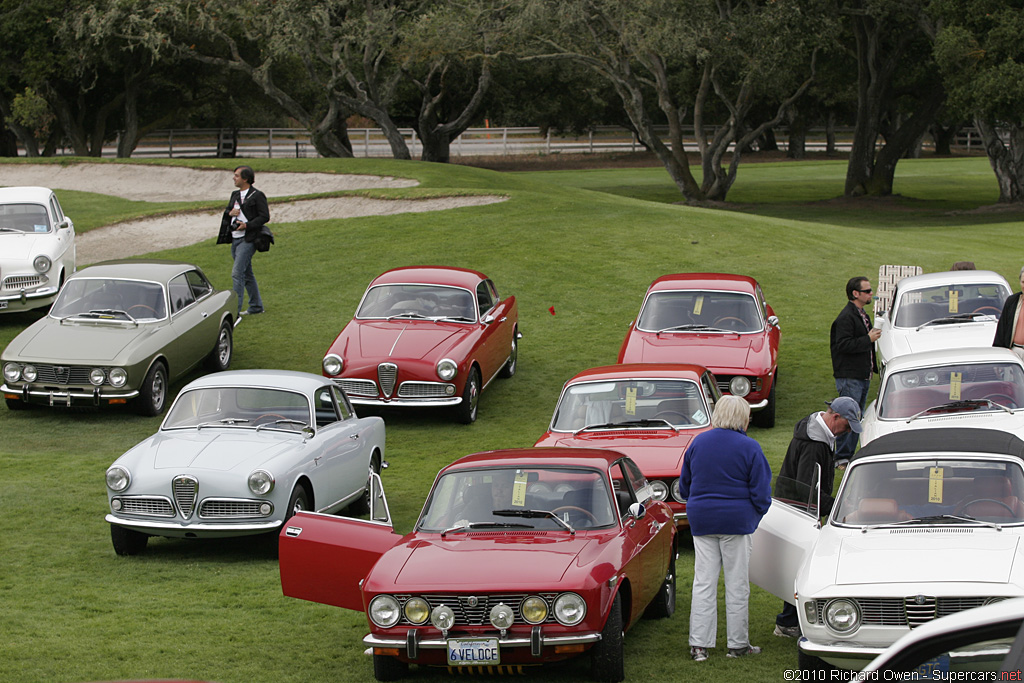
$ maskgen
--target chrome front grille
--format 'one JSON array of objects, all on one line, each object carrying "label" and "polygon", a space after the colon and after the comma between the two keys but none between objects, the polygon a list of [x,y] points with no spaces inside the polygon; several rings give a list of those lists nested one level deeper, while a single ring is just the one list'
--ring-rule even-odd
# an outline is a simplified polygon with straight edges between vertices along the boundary
[{"label": "chrome front grille", "polygon": [[3,280],[3,289],[19,291],[25,289],[40,286],[43,282],[39,275],[25,275],[23,276],[9,276]]},{"label": "chrome front grille", "polygon": [[200,518],[243,518],[266,517],[260,511],[260,507],[265,501],[236,499],[206,499],[200,504],[199,513]]},{"label": "chrome front grille", "polygon": [[408,381],[401,384],[399,388],[398,396],[412,398],[441,398],[453,395],[446,392],[446,388],[453,385],[443,383],[433,382],[420,382]]},{"label": "chrome front grille", "polygon": [[192,515],[194,511],[198,492],[198,482],[194,477],[187,475],[176,476],[172,481],[172,490],[175,503],[184,519],[189,519]]},{"label": "chrome front grille", "polygon": [[378,367],[378,378],[381,390],[385,397],[391,397],[396,382],[398,366],[393,363],[381,363]]},{"label": "chrome front grille", "polygon": [[[938,597],[921,595],[902,598],[860,598],[852,599],[859,605],[861,612],[861,624],[871,626],[907,626],[914,628],[937,618],[1005,599],[1001,597],[978,596],[962,597]],[[815,601],[819,623],[825,623],[824,617],[825,607],[831,600],[820,599]]]},{"label": "chrome front grille", "polygon": [[170,500],[165,497],[155,497],[134,496],[130,497],[117,497],[121,504],[121,508],[118,512],[122,514],[134,514],[152,516],[169,517],[173,517],[175,513]]},{"label": "chrome front grille", "polygon": [[92,368],[79,366],[63,366],[48,364],[34,365],[37,372],[37,378],[34,383],[39,384],[76,385],[90,385],[89,376]]},{"label": "chrome front grille", "polygon": [[337,378],[332,381],[343,390],[346,395],[368,396],[375,397],[378,395],[378,389],[376,384],[372,380],[358,379],[345,379]]},{"label": "chrome front grille", "polygon": [[[514,614],[514,624],[526,624],[520,610],[522,601],[530,595],[538,595],[548,604],[548,616],[544,623],[555,623],[554,604],[557,593],[541,593],[537,594],[519,593],[507,594],[464,595],[458,594],[428,594],[419,596],[429,604],[431,610],[440,605],[445,605],[453,610],[455,617],[455,626],[469,626],[490,625],[489,616],[491,609],[502,602],[512,609]],[[409,624],[404,615],[405,602],[415,596],[407,594],[394,596],[403,607],[401,624]]]}]

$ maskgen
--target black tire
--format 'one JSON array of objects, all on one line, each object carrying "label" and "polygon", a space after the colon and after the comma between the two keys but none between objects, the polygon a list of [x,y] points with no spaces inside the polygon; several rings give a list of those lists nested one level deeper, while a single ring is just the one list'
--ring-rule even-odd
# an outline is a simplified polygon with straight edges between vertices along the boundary
[{"label": "black tire", "polygon": [[752,421],[754,425],[760,428],[774,428],[776,419],[776,391],[778,383],[778,373],[776,372],[769,394],[767,406],[759,411],[752,414]]},{"label": "black tire", "polygon": [[373,654],[374,676],[377,681],[394,681],[399,680],[407,674],[409,665],[390,655],[379,655]]},{"label": "black tire", "polygon": [[669,564],[665,578],[657,594],[644,612],[644,618],[659,619],[671,617],[675,613],[676,602],[675,553],[671,552]]},{"label": "black tire", "polygon": [[517,370],[518,348],[518,331],[513,329],[513,334],[509,359],[499,372],[499,377],[504,378],[510,378],[514,376]]},{"label": "black tire", "polygon": [[602,683],[615,683],[624,680],[624,640],[621,595],[617,593],[613,601],[611,609],[601,634],[601,639],[591,649],[591,678]]},{"label": "black tire", "polygon": [[29,405],[24,401],[20,399],[14,399],[6,398],[5,401],[8,409],[14,411],[24,410],[28,409]]},{"label": "black tire", "polygon": [[130,556],[142,554],[146,549],[148,539],[148,535],[112,523],[110,527],[112,544],[116,554],[120,556]]},{"label": "black tire", "polygon": [[804,651],[798,647],[798,669],[802,672],[831,672],[841,670],[819,658],[804,653]]},{"label": "black tire", "polygon": [[478,407],[481,383],[479,371],[473,366],[466,381],[461,403],[456,408],[456,416],[459,422],[466,424],[471,424],[476,421],[478,414]]},{"label": "black tire", "polygon": [[233,329],[231,323],[225,320],[222,324],[218,333],[218,337],[213,349],[207,357],[205,364],[208,370],[212,372],[219,372],[228,370],[232,359],[233,351]]},{"label": "black tire", "polygon": [[139,396],[135,400],[135,406],[138,413],[144,416],[157,416],[164,410],[169,388],[166,369],[162,362],[154,363],[147,375],[140,390]]},{"label": "black tire", "polygon": [[303,484],[299,484],[294,488],[289,500],[284,520],[285,524],[296,512],[311,509],[310,504],[310,496]]},{"label": "black tire", "polygon": [[[349,513],[356,516],[368,514],[370,511],[370,492],[369,473],[368,475],[366,489],[360,497],[349,506]],[[381,461],[380,454],[375,451],[371,457],[369,467],[375,473],[379,475],[381,468]]]}]

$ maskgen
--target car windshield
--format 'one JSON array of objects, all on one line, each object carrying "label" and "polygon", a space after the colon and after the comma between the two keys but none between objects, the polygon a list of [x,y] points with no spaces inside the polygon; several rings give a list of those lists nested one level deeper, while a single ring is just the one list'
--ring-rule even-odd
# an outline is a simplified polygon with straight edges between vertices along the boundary
[{"label": "car windshield", "polygon": [[178,397],[162,424],[161,430],[179,429],[242,428],[262,430],[271,429],[298,431],[310,424],[310,411],[309,400],[305,394],[286,390],[254,387],[211,387],[186,390]]},{"label": "car windshield", "polygon": [[476,322],[476,312],[473,294],[467,290],[445,286],[421,284],[397,284],[393,285],[379,285],[371,288],[365,296],[356,314],[357,318],[364,319],[411,318],[450,319],[456,322]]},{"label": "car windshield", "polygon": [[615,524],[611,496],[604,476],[596,470],[561,468],[508,468],[455,470],[442,475],[433,489],[417,527],[419,531],[433,532],[508,529],[567,530],[566,523],[573,529],[599,528]]},{"label": "car windshield", "polygon": [[930,416],[954,412],[1017,409],[1024,405],[1024,368],[1013,362],[974,363],[954,363],[921,369],[914,369],[889,373],[880,396],[878,414],[881,418],[894,419]]},{"label": "car windshield", "polygon": [[704,427],[710,423],[710,411],[695,381],[679,379],[622,379],[602,381],[581,382],[568,386],[563,393],[555,412],[551,428],[556,431],[573,432],[586,428],[613,429],[617,427],[684,428]]},{"label": "car windshield", "polygon": [[12,233],[46,233],[51,232],[51,224],[45,207],[39,204],[25,203],[13,203],[9,204],[0,204],[0,235]]},{"label": "car windshield", "polygon": [[157,320],[167,317],[163,286],[158,283],[135,280],[80,277],[67,280],[50,312],[51,317],[64,318],[72,316],[102,319],[137,320]]},{"label": "car windshield", "polygon": [[902,292],[899,297],[894,326],[905,328],[915,328],[928,324],[938,325],[978,319],[985,320],[987,316],[999,318],[1003,303],[1010,293],[1001,283],[970,283],[968,284],[942,285]]},{"label": "car windshield", "polygon": [[752,333],[762,330],[762,322],[759,308],[753,296],[735,292],[699,291],[665,291],[653,293],[647,298],[636,326],[643,331],[702,332],[712,331]]},{"label": "car windshield", "polygon": [[837,523],[867,526],[878,524],[957,523],[974,520],[1001,524],[1024,522],[1024,475],[1020,464],[1008,461],[960,459],[949,458],[874,462],[850,466],[833,510],[832,521]]}]

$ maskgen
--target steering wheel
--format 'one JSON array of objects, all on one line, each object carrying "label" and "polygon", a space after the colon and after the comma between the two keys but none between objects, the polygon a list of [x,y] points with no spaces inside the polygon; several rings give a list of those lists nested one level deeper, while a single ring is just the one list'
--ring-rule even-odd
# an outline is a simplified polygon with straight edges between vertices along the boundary
[{"label": "steering wheel", "polygon": [[1001,314],[1001,310],[993,306],[982,306],[972,311],[972,313],[991,312],[997,317]]},{"label": "steering wheel", "polygon": [[151,313],[156,317],[156,313],[155,309],[147,305],[143,304],[136,304],[129,307],[126,311],[131,316],[131,311],[136,308],[142,308],[147,310]]},{"label": "steering wheel", "polygon": [[995,503],[1005,508],[1011,517],[1016,517],[1016,515],[1011,507],[1007,504],[999,500],[987,498],[981,498],[979,499],[975,499],[963,504],[957,506],[956,511],[958,513],[964,513],[968,507],[976,503],[986,502]]},{"label": "steering wheel", "polygon": [[598,521],[595,515],[583,508],[577,506],[567,505],[563,505],[550,511],[555,515],[561,511],[572,511],[581,513],[585,516],[594,524],[598,524]]},{"label": "steering wheel", "polygon": [[1008,395],[1000,393],[994,393],[983,397],[983,400],[988,400],[1012,409],[1018,408],[1018,406],[1014,399]]},{"label": "steering wheel", "polygon": [[675,424],[671,418],[672,417],[677,417],[679,422],[686,424],[692,424],[692,423],[688,416],[678,411],[666,410],[655,414],[652,419],[662,419],[670,423]]},{"label": "steering wheel", "polygon": [[720,326],[727,322],[732,322],[736,323],[741,327],[746,327],[747,323],[743,320],[737,317],[731,316],[725,316],[717,319],[713,321],[712,326]]},{"label": "steering wheel", "polygon": [[276,418],[282,420],[289,419],[284,416],[279,414],[273,413],[264,413],[254,418],[253,422],[256,423],[265,418]]}]

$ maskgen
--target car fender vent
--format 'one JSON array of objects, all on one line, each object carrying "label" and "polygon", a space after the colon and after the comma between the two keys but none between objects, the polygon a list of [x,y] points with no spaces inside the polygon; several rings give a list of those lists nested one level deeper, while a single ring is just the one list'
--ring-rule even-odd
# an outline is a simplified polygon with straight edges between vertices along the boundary
[{"label": "car fender vent", "polygon": [[195,477],[188,475],[178,475],[172,481],[172,491],[175,502],[183,518],[187,520],[191,517],[195,509],[196,502],[198,495],[198,482]]}]

